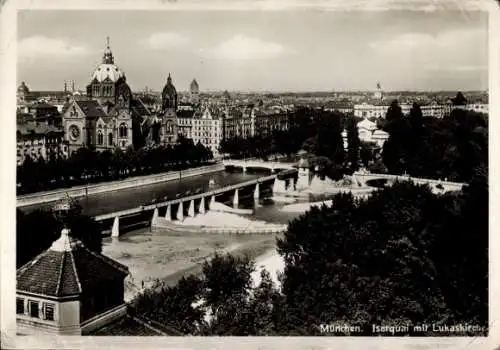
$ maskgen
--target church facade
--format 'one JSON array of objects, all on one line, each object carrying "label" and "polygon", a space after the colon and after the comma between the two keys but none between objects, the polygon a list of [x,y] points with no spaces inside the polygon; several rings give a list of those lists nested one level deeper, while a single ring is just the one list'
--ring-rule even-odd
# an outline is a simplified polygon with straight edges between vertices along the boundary
[{"label": "church facade", "polygon": [[99,151],[120,149],[125,150],[133,144],[133,119],[134,115],[132,91],[127,83],[125,74],[114,62],[114,57],[108,43],[104,52],[101,64],[94,71],[87,87],[87,97],[72,100],[63,115],[63,126],[70,153],[75,152],[78,148],[91,146]]}]

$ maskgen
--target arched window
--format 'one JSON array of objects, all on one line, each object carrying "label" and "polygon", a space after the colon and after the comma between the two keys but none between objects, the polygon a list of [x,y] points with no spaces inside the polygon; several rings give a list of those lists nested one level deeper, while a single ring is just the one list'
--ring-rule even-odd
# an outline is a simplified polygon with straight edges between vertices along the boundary
[{"label": "arched window", "polygon": [[124,138],[128,136],[127,133],[128,135],[127,130],[128,132],[126,124],[121,124],[119,128],[119,136],[120,138]]},{"label": "arched window", "polygon": [[114,134],[110,133],[108,135],[108,142],[109,146],[112,146],[113,144],[113,135]]},{"label": "arched window", "polygon": [[102,145],[103,143],[103,134],[101,130],[98,130],[97,141],[98,145]]}]

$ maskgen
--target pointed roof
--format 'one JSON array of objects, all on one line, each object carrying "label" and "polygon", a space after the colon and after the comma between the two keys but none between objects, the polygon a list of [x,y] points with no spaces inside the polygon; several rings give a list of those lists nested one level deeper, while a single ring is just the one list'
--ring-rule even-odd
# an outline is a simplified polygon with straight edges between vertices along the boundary
[{"label": "pointed roof", "polygon": [[101,254],[95,253],[84,246],[82,242],[71,236],[69,229],[63,229],[59,238],[52,243],[51,247],[17,270],[16,276],[17,280],[17,290],[32,293],[53,297],[77,296],[87,290],[97,287],[104,281],[126,277],[129,272],[127,267]]}]

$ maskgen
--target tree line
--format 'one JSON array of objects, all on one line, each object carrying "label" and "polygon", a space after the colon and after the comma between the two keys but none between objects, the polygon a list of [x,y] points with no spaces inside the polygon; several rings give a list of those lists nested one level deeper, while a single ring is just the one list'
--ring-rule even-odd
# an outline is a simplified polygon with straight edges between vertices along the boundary
[{"label": "tree line", "polygon": [[[263,270],[260,284],[253,287],[251,275],[256,269],[255,261],[248,257],[220,255],[204,263],[202,275],[188,275],[173,287],[158,286],[137,296],[131,306],[131,312],[190,335],[233,336],[261,335],[278,336],[310,335],[365,336],[374,335],[372,325],[389,326],[409,326],[408,331],[394,334],[386,333],[377,335],[447,336],[466,335],[486,335],[488,322],[488,200],[487,167],[475,168],[470,183],[461,192],[437,196],[426,186],[403,182],[380,190],[367,199],[357,200],[350,194],[340,194],[334,198],[332,206],[314,207],[305,214],[291,222],[285,235],[277,239],[277,250],[285,263],[284,271],[279,278],[281,286],[275,285],[267,271]],[[459,333],[440,333],[431,328],[422,332],[415,332],[411,326],[423,324],[448,325],[469,324],[483,327],[478,330]],[[323,333],[320,324],[350,325],[358,329],[350,332]]]},{"label": "tree line", "polygon": [[381,127],[389,133],[389,138],[384,145],[382,155],[384,163],[390,174],[401,174],[406,173],[415,177],[447,179],[451,181],[470,181],[475,168],[487,163],[488,155],[488,124],[487,115],[459,108],[465,104],[465,98],[459,92],[454,100],[455,108],[442,119],[423,117],[419,104],[414,103],[408,116],[404,116],[397,101],[393,101],[387,112],[386,119],[381,123]]},{"label": "tree line", "polygon": [[33,159],[27,156],[23,164],[17,166],[17,194],[24,194],[93,183],[123,179],[132,176],[147,175],[172,170],[180,170],[201,165],[214,158],[212,152],[200,142],[196,144],[190,139],[180,137],[178,143],[174,146],[162,146],[146,147],[136,150],[129,148],[124,152],[120,148],[114,151],[106,150],[101,152],[89,147],[80,148],[66,159],[51,154],[46,161],[43,157]]},{"label": "tree line", "polygon": [[[356,125],[357,119],[352,116],[347,116],[337,111],[329,111],[324,109],[299,106],[293,112],[289,113],[289,128],[285,130],[275,130],[268,135],[256,135],[248,138],[238,137],[222,140],[219,152],[227,154],[234,158],[257,157],[265,159],[271,155],[280,154],[289,156],[294,155],[301,150],[307,151],[313,158],[312,166],[319,165],[319,172],[328,173],[331,177],[339,178],[347,172],[357,170],[362,159],[367,165],[374,160],[373,145],[361,145]],[[344,141],[342,135],[343,129],[347,129],[347,152],[344,146]],[[363,157],[361,160],[360,148],[364,150]]]}]

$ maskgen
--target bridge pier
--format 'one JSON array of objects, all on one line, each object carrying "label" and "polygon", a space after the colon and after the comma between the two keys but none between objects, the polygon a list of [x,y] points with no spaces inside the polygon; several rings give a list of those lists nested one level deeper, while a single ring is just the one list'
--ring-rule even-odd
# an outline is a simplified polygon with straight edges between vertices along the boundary
[{"label": "bridge pier", "polygon": [[246,173],[247,171],[247,169],[244,165],[242,168],[243,173]]},{"label": "bridge pier", "polygon": [[188,212],[188,216],[193,217],[195,216],[194,201],[195,200],[191,200],[189,205]]},{"label": "bridge pier", "polygon": [[260,188],[259,183],[256,183],[256,186],[254,190],[254,199],[259,199],[260,197]]},{"label": "bridge pier", "polygon": [[119,216],[116,216],[114,219],[112,228],[111,232],[112,237],[119,237]]},{"label": "bridge pier", "polygon": [[169,203],[167,206],[165,217],[166,220],[171,221],[171,206]]},{"label": "bridge pier", "polygon": [[210,201],[209,208],[212,208],[215,204],[215,195],[212,195]]},{"label": "bridge pier", "polygon": [[237,208],[239,203],[239,190],[237,189],[236,188],[234,193],[233,200],[233,207]]},{"label": "bridge pier", "polygon": [[177,212],[177,220],[182,221],[183,221],[184,217],[183,209],[183,205],[182,200],[180,203],[179,201],[179,206]]},{"label": "bridge pier", "polygon": [[273,187],[273,194],[280,193],[286,192],[285,191],[285,187],[286,185],[285,180],[281,180],[277,178],[276,177]]},{"label": "bridge pier", "polygon": [[158,216],[158,208],[155,208],[153,214],[151,222],[151,226],[157,225],[156,224],[158,219],[159,214]]},{"label": "bridge pier", "polygon": [[199,213],[204,214],[205,212],[205,197],[202,197],[201,200],[199,207]]}]

